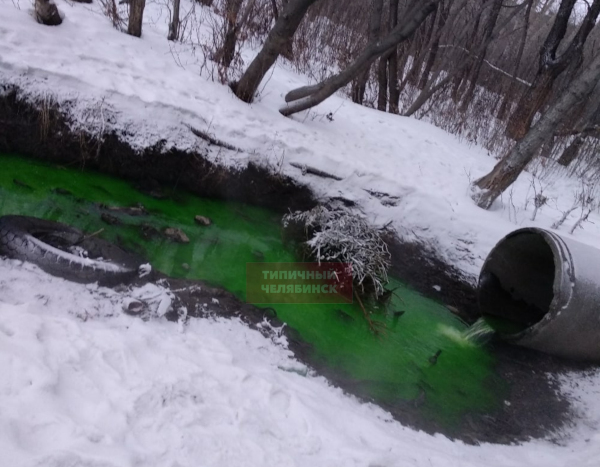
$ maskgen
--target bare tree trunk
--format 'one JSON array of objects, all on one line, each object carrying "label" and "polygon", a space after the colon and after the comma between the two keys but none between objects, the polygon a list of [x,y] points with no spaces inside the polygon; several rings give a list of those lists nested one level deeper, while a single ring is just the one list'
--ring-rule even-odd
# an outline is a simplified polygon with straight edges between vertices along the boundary
[{"label": "bare tree trunk", "polygon": [[215,58],[224,68],[229,68],[235,56],[235,51],[237,43],[237,39],[240,26],[238,23],[238,17],[243,1],[244,0],[227,0],[225,6],[225,32],[222,46],[217,52]]},{"label": "bare tree trunk", "polygon": [[488,18],[484,27],[484,32],[482,42],[479,48],[478,53],[470,73],[469,82],[469,86],[464,94],[460,109],[463,113],[468,108],[473,98],[475,89],[486,54],[493,37],[493,32],[497,22],[502,5],[502,0],[493,0],[493,2]]},{"label": "bare tree trunk", "polygon": [[515,84],[518,77],[518,73],[527,39],[529,28],[531,12],[534,0],[528,0],[526,13],[525,14],[525,20],[523,28],[523,33],[517,54],[512,74],[513,78],[510,83],[508,90],[505,92],[504,97],[497,114],[497,118],[503,121],[509,108],[514,91]]},{"label": "bare tree trunk", "polygon": [[[398,71],[398,46],[395,46],[392,51],[388,59],[389,103],[389,113],[399,114],[399,94]],[[389,7],[389,22],[390,26],[389,30],[393,30],[398,24],[398,12],[399,0],[390,0]]]},{"label": "bare tree trunk", "polygon": [[422,76],[424,58],[428,49],[428,45],[435,29],[437,14],[437,9],[436,9],[425,24],[420,34],[414,36],[414,40],[416,43],[415,52],[413,55],[413,59],[410,71],[408,73],[406,79],[406,83],[416,87]]},{"label": "bare tree trunk", "polygon": [[469,74],[473,62],[468,58],[473,57],[472,48],[477,42],[477,37],[482,15],[486,5],[486,2],[482,2],[481,7],[478,12],[472,28],[470,37],[467,39],[466,48],[468,56],[466,65],[463,66],[453,79],[453,85],[451,95],[452,100],[456,103],[458,102],[464,88],[464,82]]},{"label": "bare tree trunk", "polygon": [[137,37],[141,37],[142,31],[143,16],[145,5],[145,0],[131,0],[129,6],[129,17],[127,34]]},{"label": "bare tree trunk", "polygon": [[168,40],[173,41],[177,40],[179,36],[179,32],[180,20],[179,16],[180,14],[180,0],[173,0],[173,9],[171,21],[169,27]]},{"label": "bare tree trunk", "polygon": [[550,107],[542,116],[539,121],[514,147],[494,168],[491,172],[473,183],[474,193],[473,198],[479,207],[489,209],[493,203],[517,178],[531,160],[542,145],[554,134],[554,130],[571,108],[590,95],[600,78],[600,55],[597,55],[589,65],[571,84],[564,92]]},{"label": "bare tree trunk", "polygon": [[377,109],[384,112],[387,110],[388,98],[388,68],[387,64],[388,60],[388,56],[383,56],[379,59],[378,68],[378,98]]},{"label": "bare tree trunk", "polygon": [[[286,59],[291,61],[294,57],[293,46],[293,35],[287,39],[287,40],[280,54],[282,56]],[[282,7],[284,10],[290,0],[282,0]]]},{"label": "bare tree trunk", "polygon": [[539,67],[535,79],[509,120],[506,131],[506,135],[511,138],[517,140],[523,137],[528,131],[537,112],[545,105],[554,85],[555,80],[573,63],[577,65],[582,62],[583,47],[600,13],[600,0],[595,0],[589,9],[576,34],[567,48],[560,57],[556,57],[557,51],[567,31],[570,16],[577,0],[562,0],[554,23],[540,51]]},{"label": "bare tree trunk", "polygon": [[56,5],[48,0],[35,0],[34,8],[36,20],[40,23],[45,25],[54,26],[62,24],[62,19],[60,15]]},{"label": "bare tree trunk", "polygon": [[558,161],[559,164],[567,167],[577,158],[585,142],[586,138],[593,136],[597,137],[600,130],[600,106],[599,106],[586,118],[585,118],[579,132],[574,132],[575,138],[567,148],[563,152]]},{"label": "bare tree trunk", "polygon": [[267,72],[275,62],[280,54],[285,48],[287,43],[291,40],[310,6],[319,0],[289,0],[268,36],[260,52],[249,66],[238,82],[231,85],[232,89],[238,98],[248,103],[252,102],[262,80]]},{"label": "bare tree trunk", "polygon": [[402,22],[384,38],[374,43],[369,44],[357,58],[343,71],[316,85],[303,87],[292,91],[286,95],[286,102],[297,101],[279,110],[283,115],[288,116],[315,106],[322,102],[338,90],[353,80],[358,74],[379,57],[389,52],[401,42],[412,36],[416,30],[435,9],[440,0],[414,0],[402,16]]},{"label": "bare tree trunk", "polygon": [[[381,26],[383,11],[383,0],[373,0],[371,10],[369,29],[368,39],[369,43],[380,38],[381,32]],[[352,95],[352,99],[354,103],[362,104],[364,100],[364,95],[366,91],[366,85],[368,81],[371,69],[369,65],[356,79],[353,84]]]},{"label": "bare tree trunk", "polygon": [[429,50],[422,74],[417,87],[421,90],[425,89],[438,54],[441,39],[443,31],[449,16],[452,1],[444,0],[445,4],[442,8],[438,17],[437,31],[436,32]]},{"label": "bare tree trunk", "polygon": [[[444,88],[449,84],[453,84],[453,88],[451,92],[451,97],[456,101],[461,94],[463,87],[469,82],[466,77],[473,68],[474,60],[478,59],[485,51],[489,45],[485,40],[478,47],[475,52],[467,51],[468,55],[459,66],[455,65],[452,68],[448,67],[444,68],[444,63],[448,64],[448,60],[453,58],[446,57],[444,62],[440,65],[438,70],[424,88],[415,101],[411,106],[403,115],[410,116],[420,109],[437,91]],[[514,10],[496,30],[489,39],[490,42],[496,39],[501,31],[506,27],[524,4],[517,6]],[[471,36],[470,41],[474,40],[474,35],[475,27],[471,30],[464,30],[462,35],[458,36],[456,42],[461,43],[463,38],[469,33]],[[438,82],[440,75],[440,71],[445,69],[446,73],[446,77],[442,80]],[[453,20],[450,24],[451,28],[456,19],[456,14]],[[496,0],[487,0],[490,2]]]},{"label": "bare tree trunk", "polygon": [[448,85],[452,81],[453,75],[449,74],[444,78],[439,83],[435,84],[436,79],[430,80],[426,87],[419,95],[415,101],[411,105],[408,110],[403,113],[403,116],[412,116],[416,112],[436,93]]},{"label": "bare tree trunk", "polygon": [[558,164],[566,167],[570,165],[578,156],[581,149],[585,141],[585,139],[582,135],[578,135],[569,145],[563,152],[558,160]]}]

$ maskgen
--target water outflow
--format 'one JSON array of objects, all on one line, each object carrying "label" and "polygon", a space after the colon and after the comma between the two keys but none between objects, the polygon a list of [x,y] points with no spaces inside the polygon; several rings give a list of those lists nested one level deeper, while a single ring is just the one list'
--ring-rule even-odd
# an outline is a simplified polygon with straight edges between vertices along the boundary
[{"label": "water outflow", "polygon": [[487,343],[492,338],[496,331],[484,317],[480,318],[472,325],[466,330],[462,334],[465,339],[470,342],[477,345],[483,345]]}]

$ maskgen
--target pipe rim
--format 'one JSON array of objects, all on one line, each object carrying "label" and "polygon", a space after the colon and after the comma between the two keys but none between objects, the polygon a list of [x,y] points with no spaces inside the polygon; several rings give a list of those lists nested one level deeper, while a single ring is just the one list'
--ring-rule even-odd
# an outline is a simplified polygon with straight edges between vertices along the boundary
[{"label": "pipe rim", "polygon": [[[573,294],[573,287],[561,287],[565,282],[574,283],[574,266],[573,259],[570,252],[563,239],[553,232],[541,228],[533,227],[526,227],[511,232],[502,238],[493,248],[488,255],[482,267],[479,279],[480,281],[488,263],[491,259],[492,253],[506,241],[513,237],[526,233],[531,233],[539,235],[551,249],[553,255],[554,265],[553,297],[548,310],[544,316],[537,322],[523,330],[515,333],[502,333],[501,336],[504,340],[511,342],[516,342],[528,337],[536,335],[547,325],[553,320],[565,305],[569,303]],[[569,292],[564,293],[565,289]]]}]

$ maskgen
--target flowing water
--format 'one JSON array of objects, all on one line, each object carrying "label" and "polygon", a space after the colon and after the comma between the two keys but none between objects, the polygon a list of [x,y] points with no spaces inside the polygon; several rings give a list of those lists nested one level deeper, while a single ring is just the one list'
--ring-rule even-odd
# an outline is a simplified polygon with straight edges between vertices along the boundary
[{"label": "flowing water", "polygon": [[478,319],[475,323],[462,333],[464,337],[468,341],[474,343],[472,344],[480,345],[484,344],[490,340],[494,335],[496,331],[490,324],[487,318],[481,318]]},{"label": "flowing water", "polygon": [[[169,193],[168,199],[155,199],[139,192],[126,182],[96,173],[43,164],[14,156],[0,155],[0,215],[13,214],[35,216],[67,223],[88,232],[100,232],[101,236],[144,255],[155,268],[171,276],[203,280],[225,288],[245,300],[245,270],[247,262],[290,262],[295,260],[293,252],[282,244],[279,216],[266,210],[241,204],[200,198],[181,192]],[[503,385],[493,374],[494,359],[483,346],[473,345],[473,339],[466,334],[467,327],[442,305],[430,300],[392,278],[389,288],[396,288],[387,313],[375,318],[386,324],[386,332],[380,337],[373,336],[358,305],[274,305],[279,317],[298,332],[314,348],[314,358],[347,377],[347,386],[355,386],[381,404],[409,405],[427,417],[447,426],[452,426],[466,413],[487,411],[497,408],[502,400]],[[111,212],[122,224],[113,226],[101,221],[101,204],[108,206],[130,206],[140,202],[149,213],[138,217],[116,212]],[[178,244],[150,234],[153,228],[161,231],[166,227],[181,228],[191,240],[189,244]],[[208,227],[196,225],[193,217],[197,215],[207,216],[214,222]]]}]

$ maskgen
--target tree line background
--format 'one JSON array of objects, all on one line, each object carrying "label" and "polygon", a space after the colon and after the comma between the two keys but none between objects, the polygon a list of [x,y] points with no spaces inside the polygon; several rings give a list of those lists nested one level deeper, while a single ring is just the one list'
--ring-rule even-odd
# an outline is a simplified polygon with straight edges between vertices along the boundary
[{"label": "tree line background", "polygon": [[[565,167],[582,179],[581,204],[600,180],[600,161],[597,156],[600,131],[600,92],[595,88],[600,76],[600,31],[595,25],[600,11],[600,0],[196,0],[182,9],[180,0],[155,0],[168,8],[170,25],[168,35],[175,58],[182,47],[194,51],[212,78],[228,84],[241,100],[251,103],[258,95],[275,61],[280,57],[298,72],[306,75],[316,84],[289,91],[280,112],[286,116],[311,108],[338,91],[353,101],[385,112],[425,119],[474,143],[481,144],[501,160],[487,177],[472,181],[473,198],[480,207],[488,208],[528,165],[534,171]],[[134,36],[141,36],[145,0],[99,0],[114,26]],[[248,45],[260,51],[250,63],[243,62],[241,53]],[[587,203],[592,211],[598,204]],[[544,204],[542,195],[536,203]]]}]

